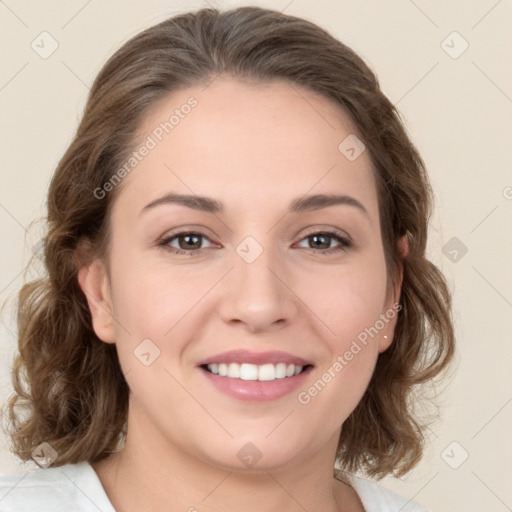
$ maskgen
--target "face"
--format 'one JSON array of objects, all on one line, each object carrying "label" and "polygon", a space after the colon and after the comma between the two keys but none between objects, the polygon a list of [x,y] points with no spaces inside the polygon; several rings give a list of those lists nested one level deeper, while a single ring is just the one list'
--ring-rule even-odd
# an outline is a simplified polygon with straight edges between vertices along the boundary
[{"label": "face", "polygon": [[[393,334],[399,290],[389,287],[380,230],[377,191],[367,150],[356,157],[339,144],[356,131],[349,118],[326,98],[281,82],[255,84],[226,78],[215,80],[208,88],[194,87],[173,94],[150,110],[140,131],[142,144],[149,134],[155,144],[123,180],[110,217],[111,243],[107,257],[81,269],[79,277],[91,309],[95,331],[104,342],[116,344],[121,366],[131,391],[130,421],[143,426],[156,448],[177,447],[191,456],[229,469],[249,467],[250,456],[259,460],[257,468],[292,465],[336,445],[341,425],[359,402],[369,382],[379,353],[389,347]],[[179,120],[167,134],[161,126],[177,108]],[[193,108],[181,108],[191,96],[198,102]]]}]

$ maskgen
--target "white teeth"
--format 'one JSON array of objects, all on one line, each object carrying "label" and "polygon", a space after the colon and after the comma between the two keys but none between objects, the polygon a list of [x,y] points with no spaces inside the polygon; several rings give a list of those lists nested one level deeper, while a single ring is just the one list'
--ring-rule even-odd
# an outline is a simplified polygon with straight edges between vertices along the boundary
[{"label": "white teeth", "polygon": [[278,363],[275,368],[275,377],[279,379],[281,378],[285,378],[286,376],[286,363]]},{"label": "white teeth", "polygon": [[207,367],[210,372],[223,377],[236,378],[249,381],[271,381],[287,377],[291,377],[299,374],[303,371],[303,366],[283,363],[257,365],[245,363],[241,364],[233,363],[226,364],[221,362],[220,364],[208,364]]},{"label": "white teeth", "polygon": [[274,365],[275,364],[267,364],[259,366],[258,371],[258,380],[263,381],[268,381],[275,380],[276,378],[276,369]]},{"label": "white teeth", "polygon": [[234,363],[230,363],[228,366],[227,375],[232,378],[239,378],[241,373],[239,364]]},{"label": "white teeth", "polygon": [[[235,363],[231,363],[230,367],[233,365],[239,367],[239,378],[243,380],[258,380],[258,366],[251,364],[245,364],[239,365]],[[238,376],[233,376],[237,374],[229,374],[228,372],[228,377],[233,378],[238,378]]]}]

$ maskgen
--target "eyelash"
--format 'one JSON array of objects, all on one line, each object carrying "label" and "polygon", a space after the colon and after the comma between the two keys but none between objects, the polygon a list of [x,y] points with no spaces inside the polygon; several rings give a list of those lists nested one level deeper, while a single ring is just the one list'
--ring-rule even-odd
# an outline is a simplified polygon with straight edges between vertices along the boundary
[{"label": "eyelash", "polygon": [[[188,235],[193,235],[202,238],[204,238],[211,242],[211,241],[207,236],[202,233],[193,231],[185,231],[167,236],[158,241],[158,246],[175,254],[182,255],[186,254],[190,256],[198,255],[203,253],[204,249],[193,249],[189,251],[173,248],[169,246],[169,243],[175,239]],[[301,239],[301,241],[316,235],[316,236],[320,235],[335,239],[340,245],[334,248],[328,249],[309,249],[316,254],[325,255],[329,255],[340,251],[344,251],[352,246],[352,242],[346,237],[344,237],[335,232],[325,231],[320,231],[318,232],[312,232]]]}]

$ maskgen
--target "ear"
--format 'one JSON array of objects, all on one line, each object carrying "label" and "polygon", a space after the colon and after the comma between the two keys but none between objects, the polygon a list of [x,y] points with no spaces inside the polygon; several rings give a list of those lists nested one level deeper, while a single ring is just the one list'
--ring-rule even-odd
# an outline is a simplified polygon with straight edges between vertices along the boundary
[{"label": "ear", "polygon": [[395,284],[388,287],[388,295],[386,301],[386,308],[383,314],[384,316],[385,326],[379,335],[378,348],[379,353],[383,352],[388,349],[393,341],[395,328],[400,309],[399,308],[399,301],[403,280],[403,274],[404,260],[409,251],[407,235],[403,235],[397,242],[397,246],[400,257],[398,272],[399,274]]},{"label": "ear", "polygon": [[97,336],[106,343],[115,343],[114,322],[112,311],[113,311],[110,289],[110,285],[105,265],[100,259],[95,259],[86,265],[79,266],[78,277],[79,284],[86,298],[91,313],[93,328]]}]

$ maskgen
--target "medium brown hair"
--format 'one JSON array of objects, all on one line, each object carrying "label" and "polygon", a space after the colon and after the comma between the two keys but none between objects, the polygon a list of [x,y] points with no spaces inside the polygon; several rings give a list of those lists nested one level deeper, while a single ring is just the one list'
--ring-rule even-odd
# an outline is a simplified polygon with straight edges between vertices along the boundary
[{"label": "medium brown hair", "polygon": [[[414,467],[422,456],[425,426],[414,412],[411,399],[420,385],[431,381],[445,370],[454,353],[454,337],[451,316],[451,296],[441,271],[425,257],[432,193],[422,159],[406,134],[398,112],[381,90],[377,78],[357,54],[311,21],[256,7],[245,7],[224,11],[209,8],[172,17],[134,36],[109,59],[95,79],[76,135],[57,166],[48,191],[47,233],[43,241],[46,276],[23,285],[18,295],[17,313],[19,354],[15,357],[12,376],[15,391],[8,403],[12,451],[23,460],[29,460],[33,449],[46,440],[59,454],[54,466],[87,461],[94,463],[116,450],[126,434],[129,388],[120,367],[115,345],[102,342],[94,333],[88,304],[77,280],[77,250],[86,242],[96,256],[103,255],[109,232],[109,214],[120,187],[99,200],[93,192],[105,184],[133,150],[145,115],[151,107],[174,91],[198,84],[206,84],[221,73],[262,82],[278,80],[319,93],[334,102],[355,124],[371,158],[377,186],[382,237],[389,277],[398,279],[400,261],[403,265],[403,284],[394,339],[389,349],[379,356],[372,379],[360,403],[344,423],[338,445],[337,462],[340,467],[379,478],[391,473],[399,477]],[[402,260],[396,241],[406,235],[410,250]]]}]

